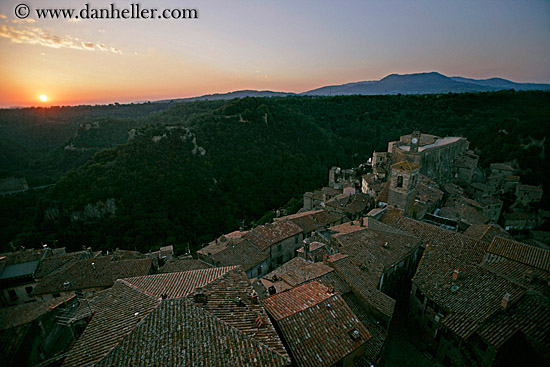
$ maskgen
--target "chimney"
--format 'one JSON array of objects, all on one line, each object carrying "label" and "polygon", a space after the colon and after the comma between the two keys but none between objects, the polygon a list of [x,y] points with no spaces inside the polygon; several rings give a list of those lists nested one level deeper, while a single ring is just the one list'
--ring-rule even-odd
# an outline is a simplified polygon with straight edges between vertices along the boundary
[{"label": "chimney", "polygon": [[460,269],[458,268],[453,271],[453,277],[452,275],[453,281],[457,281],[458,278],[460,273]]},{"label": "chimney", "polygon": [[502,308],[505,310],[507,309],[511,300],[512,296],[510,293],[505,293],[502,299],[501,304]]},{"label": "chimney", "polygon": [[96,270],[96,267],[94,262],[91,263],[93,270]]},{"label": "chimney", "polygon": [[276,288],[272,285],[268,287],[268,291],[269,295],[273,295],[276,294]]},{"label": "chimney", "polygon": [[362,217],[360,217],[359,221],[360,227],[364,227],[364,218]]}]

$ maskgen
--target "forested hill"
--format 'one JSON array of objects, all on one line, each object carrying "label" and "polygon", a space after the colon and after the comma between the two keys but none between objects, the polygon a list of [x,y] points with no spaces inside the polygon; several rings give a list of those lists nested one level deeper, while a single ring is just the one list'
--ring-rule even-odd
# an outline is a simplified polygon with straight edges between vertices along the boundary
[{"label": "forested hill", "polygon": [[[2,212],[11,211],[11,218],[21,218],[25,225],[6,217],[1,239],[5,244],[15,239],[16,244],[35,245],[42,239],[57,239],[60,245],[75,249],[87,244],[99,249],[130,248],[143,251],[172,243],[180,252],[188,242],[193,249],[221,234],[238,228],[242,220],[248,225],[269,210],[282,206],[290,199],[326,184],[328,169],[334,165],[349,167],[366,161],[374,149],[385,150],[388,142],[414,130],[439,135],[464,135],[480,156],[480,164],[517,160],[522,170],[522,182],[544,185],[546,206],[549,191],[548,134],[550,123],[550,92],[503,92],[491,93],[428,95],[260,98],[175,104],[165,110],[143,117],[128,119],[122,126],[111,120],[111,128],[94,130],[93,138],[70,138],[75,147],[91,144],[113,134],[111,130],[131,130],[128,143],[98,153],[86,164],[67,173],[48,194],[33,201],[23,195],[2,200]],[[27,200],[25,216],[19,212],[18,201]],[[35,211],[30,210],[28,203],[34,203]]]},{"label": "forested hill", "polygon": [[[25,176],[32,187],[54,182],[67,170],[83,164],[92,157],[94,152],[126,141],[128,126],[135,127],[141,117],[166,109],[171,103],[121,104],[91,106],[87,105],[67,107],[0,109],[0,178],[12,176]],[[81,143],[83,135],[86,135],[83,149],[63,149],[75,140]],[[98,125],[103,126],[96,142],[91,140]],[[92,126],[91,130],[85,126]]]}]

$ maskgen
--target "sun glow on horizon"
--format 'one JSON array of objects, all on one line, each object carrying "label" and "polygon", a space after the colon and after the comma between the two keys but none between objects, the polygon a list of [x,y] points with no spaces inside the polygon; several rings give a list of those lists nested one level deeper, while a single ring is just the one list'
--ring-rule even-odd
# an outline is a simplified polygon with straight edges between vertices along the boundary
[{"label": "sun glow on horizon", "polygon": [[39,96],[39,98],[42,102],[46,102],[48,99],[47,95],[43,94]]}]

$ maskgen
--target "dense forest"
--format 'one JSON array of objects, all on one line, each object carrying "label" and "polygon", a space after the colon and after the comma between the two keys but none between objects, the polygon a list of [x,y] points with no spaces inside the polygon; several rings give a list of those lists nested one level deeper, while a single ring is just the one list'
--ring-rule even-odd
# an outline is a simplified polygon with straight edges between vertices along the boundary
[{"label": "dense forest", "polygon": [[15,246],[38,246],[44,242],[57,241],[57,245],[79,250],[84,245],[99,249],[125,248],[146,251],[170,244],[181,252],[189,246],[193,249],[223,233],[238,228],[243,222],[247,227],[271,210],[287,204],[296,209],[303,193],[325,185],[330,166],[352,167],[365,162],[375,150],[386,150],[388,142],[414,130],[442,136],[459,135],[467,137],[480,159],[480,165],[485,168],[492,162],[516,161],[523,183],[542,184],[545,191],[543,206],[548,209],[550,184],[547,137],[550,125],[550,93],[502,91],[493,93],[422,95],[256,98],[178,103],[68,107],[41,109],[0,110],[0,172],[2,176],[25,176],[32,187],[58,182],[42,190],[31,190],[1,198],[0,241],[3,251]]}]

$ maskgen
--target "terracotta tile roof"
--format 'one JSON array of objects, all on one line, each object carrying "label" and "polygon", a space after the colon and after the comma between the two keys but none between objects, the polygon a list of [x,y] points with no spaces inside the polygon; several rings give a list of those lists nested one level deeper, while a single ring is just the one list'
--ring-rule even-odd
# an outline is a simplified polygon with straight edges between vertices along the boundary
[{"label": "terracotta tile roof", "polygon": [[482,206],[478,201],[468,198],[464,196],[453,196],[455,197],[451,197],[445,202],[445,207],[455,207],[470,206],[474,208],[481,209],[483,208],[483,204]]},{"label": "terracotta tile roof", "polygon": [[550,350],[550,310],[550,305],[547,300],[542,297],[534,295],[526,295],[522,300],[508,310],[497,315],[486,322],[478,328],[478,334],[491,345],[499,348],[516,333],[520,331],[525,335],[527,339],[536,344],[542,350]]},{"label": "terracotta tile roof", "polygon": [[[404,233],[397,234],[368,228],[365,230],[346,234],[342,234],[335,237],[336,242],[340,245],[339,250],[342,253],[348,254],[354,257],[359,261],[365,258],[372,258],[381,264],[383,271],[393,266],[402,261],[413,253],[421,244],[420,240],[410,234]],[[365,264],[368,270],[370,264]],[[375,222],[371,217],[371,222]],[[378,276],[382,276],[381,272]]]},{"label": "terracotta tile roof", "polygon": [[342,295],[346,294],[352,291],[351,287],[338,275],[336,271],[334,271],[325,274],[315,279],[318,282],[322,284],[330,289],[335,293]]},{"label": "terracotta tile roof", "polygon": [[[428,247],[424,253],[416,273],[412,281],[427,297],[445,310],[449,314],[440,322],[450,329],[463,339],[467,339],[470,335],[476,331],[480,324],[500,310],[503,297],[507,293],[511,295],[511,302],[515,302],[523,296],[525,289],[513,282],[509,281],[478,265],[465,262],[459,257],[448,251]],[[458,268],[460,272],[457,279],[453,281],[453,271]]]},{"label": "terracotta tile roof", "polygon": [[349,233],[357,231],[364,230],[365,228],[364,226],[360,226],[359,221],[352,221],[350,222],[349,222],[334,226],[329,228],[330,231],[336,233],[333,235],[344,234]]},{"label": "terracotta tile roof", "polygon": [[367,342],[371,337],[369,332],[345,302],[341,296],[329,293],[327,288],[314,281],[305,284],[283,293],[277,294],[263,301],[268,311],[276,320],[298,366],[330,366],[342,359]]},{"label": "terracotta tile roof", "polygon": [[512,171],[514,170],[512,166],[510,164],[502,163],[491,163],[490,165],[490,169],[493,170],[493,169],[498,170],[507,170]]},{"label": "terracotta tile roof", "polygon": [[323,194],[327,195],[330,197],[336,196],[342,194],[342,190],[329,187],[324,187],[320,190],[316,191],[312,193],[312,197],[317,200],[323,200]]},{"label": "terracotta tile roof", "polygon": [[262,302],[271,316],[277,321],[278,321],[311,307],[321,302],[334,296],[335,294],[329,291],[329,288],[316,281],[312,281],[286,291],[278,293],[276,295],[266,298]]},{"label": "terracotta tile roof", "polygon": [[117,279],[133,276],[148,274],[152,266],[152,259],[142,259],[113,261],[111,256],[100,257],[80,260],[62,272],[50,275],[41,280],[32,292],[35,295],[56,293],[73,290],[82,290],[90,288],[105,287],[111,287]]},{"label": "terracotta tile roof", "polygon": [[380,218],[378,220],[382,222],[383,223],[393,226],[397,228],[395,225],[400,219],[404,217],[404,210],[402,209],[397,208],[393,207],[385,207]]},{"label": "terracotta tile roof", "polygon": [[350,286],[353,291],[363,302],[379,312],[383,315],[391,319],[392,317],[395,306],[395,300],[377,289],[377,284],[373,281],[373,277],[369,277],[365,272],[361,270],[352,262],[352,259],[349,255],[344,257],[341,257],[337,260],[330,263],[340,277]]},{"label": "terracotta tile roof", "polygon": [[517,191],[528,191],[542,193],[543,191],[543,189],[539,186],[528,185],[524,185],[520,184],[517,188]]},{"label": "terracotta tile roof", "polygon": [[43,278],[47,275],[60,272],[64,270],[71,265],[77,261],[92,257],[88,251],[80,251],[78,252],[74,252],[61,255],[48,257],[40,261],[40,262],[34,274],[34,278],[39,279]]},{"label": "terracotta tile roof", "polygon": [[476,224],[470,226],[463,234],[470,237],[487,242],[492,242],[493,237],[497,236],[505,238],[512,238],[503,228],[498,225],[494,224]]},{"label": "terracotta tile roof", "polygon": [[0,308],[0,330],[9,329],[18,326],[24,325],[29,323],[50,311],[65,304],[76,296],[71,296],[69,297],[57,298],[52,300],[44,301],[40,301],[14,306]]},{"label": "terracotta tile roof", "polygon": [[267,288],[272,285],[276,288],[277,292],[292,288],[303,283],[317,278],[326,274],[335,271],[331,267],[326,265],[321,262],[312,262],[299,257],[295,257],[270,273],[261,278],[261,283]]},{"label": "terracotta tile roof", "polygon": [[369,208],[370,200],[368,196],[362,193],[358,193],[353,195],[347,194],[342,194],[335,197],[325,203],[326,207],[346,214],[355,215],[359,214]]},{"label": "terracotta tile roof", "polygon": [[64,361],[63,366],[86,366],[95,365],[108,355],[136,326],[160,304],[160,300],[130,286],[119,279],[112,288],[99,292],[90,303],[95,314],[74,346],[68,353],[67,357]]},{"label": "terracotta tile roof", "polygon": [[375,363],[381,355],[383,347],[388,336],[388,334],[371,316],[360,301],[352,292],[342,295],[343,298],[346,303],[371,334],[372,338],[368,340],[365,346],[365,356],[370,363]]},{"label": "terracotta tile roof", "polygon": [[6,265],[11,265],[28,262],[35,261],[42,259],[47,249],[26,249],[18,251],[0,254],[0,257],[5,257]]},{"label": "terracotta tile roof", "polygon": [[287,366],[290,362],[288,358],[274,351],[254,338],[247,335],[186,299],[171,299],[163,302],[125,339],[104,359],[97,366],[242,366]]},{"label": "terracotta tile roof", "polygon": [[[309,252],[312,252],[326,247],[326,245],[320,242],[314,241],[310,243]],[[303,247],[301,247],[296,250],[296,251],[300,253],[304,253],[305,251]]]},{"label": "terracotta tile roof", "polygon": [[204,269],[175,273],[158,274],[128,278],[122,280],[126,283],[141,290],[146,293],[159,298],[164,294],[169,298],[181,298],[193,293],[196,288],[202,287],[236,268],[234,266],[226,267]]},{"label": "terracotta tile roof", "polygon": [[311,232],[320,229],[325,228],[330,225],[334,223],[342,221],[346,222],[349,221],[345,215],[341,213],[332,212],[323,210],[316,210],[314,211],[309,211],[295,214],[275,219],[275,221],[282,220],[288,220],[300,227],[305,233]]},{"label": "terracotta tile roof", "polygon": [[437,249],[443,249],[451,252],[460,257],[464,262],[475,263],[480,263],[485,255],[488,243],[430,224],[401,216],[396,212],[388,211],[379,219],[383,222],[391,225],[399,229],[407,232],[418,238],[427,246]]},{"label": "terracotta tile roof", "polygon": [[530,289],[543,294],[547,286],[547,282],[550,281],[550,271],[541,269],[507,258],[487,252],[481,265],[485,268],[495,273],[504,278],[521,285],[527,289]]},{"label": "terracotta tile roof", "polygon": [[196,252],[205,256],[209,256],[217,253],[224,250],[229,246],[238,242],[249,232],[247,231],[235,231],[228,234],[223,235],[211,242],[206,246]]},{"label": "terracotta tile roof", "polygon": [[145,255],[141,253],[138,251],[126,250],[116,249],[116,250],[112,252],[111,256],[113,261],[123,260],[136,259],[140,259],[145,258]]},{"label": "terracotta tile roof", "polygon": [[472,207],[468,206],[453,206],[451,207],[443,207],[439,213],[439,216],[463,222],[471,225],[476,224],[485,224],[490,220],[485,216]]},{"label": "terracotta tile roof", "polygon": [[550,271],[550,251],[528,245],[509,239],[498,237],[494,237],[489,247],[488,247],[487,252],[506,258],[534,267],[548,271]]},{"label": "terracotta tile roof", "polygon": [[180,259],[172,261],[168,261],[164,266],[159,269],[159,273],[170,273],[188,271],[192,270],[207,269],[212,268],[213,266],[196,259]]},{"label": "terracotta tile roof", "polygon": [[[203,366],[248,365],[286,366],[291,362],[283,345],[262,306],[254,301],[252,288],[248,279],[240,267],[198,270],[181,273],[161,274],[118,280],[114,287],[98,293],[90,303],[96,314],[65,361],[65,365],[92,364],[110,366],[192,365]],[[194,292],[199,287],[204,299],[195,298]],[[162,299],[162,294],[168,294],[167,299]]]},{"label": "terracotta tile roof", "polygon": [[293,236],[297,235],[303,232],[303,231],[300,227],[289,221],[282,220],[257,227],[247,233],[244,237],[248,240],[261,251],[266,251],[273,245]]},{"label": "terracotta tile roof", "polygon": [[431,202],[435,203],[442,199],[444,194],[437,186],[432,186],[424,183],[420,183],[417,187],[416,198],[421,201],[426,202]]},{"label": "terracotta tile roof", "polygon": [[244,239],[233,242],[223,250],[211,255],[210,257],[216,266],[232,266],[241,265],[244,271],[247,271],[269,259],[269,254],[263,252],[256,248],[249,240]]},{"label": "terracotta tile roof", "polygon": [[[207,296],[207,302],[199,305],[204,309],[226,323],[235,327],[240,331],[250,337],[254,338],[276,352],[288,358],[288,355],[274,328],[268,318],[262,305],[250,301],[253,290],[250,281],[239,266],[202,287],[202,291]],[[258,326],[258,318],[262,322],[262,326]],[[194,295],[190,295],[186,298],[192,298]]]}]

